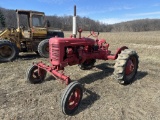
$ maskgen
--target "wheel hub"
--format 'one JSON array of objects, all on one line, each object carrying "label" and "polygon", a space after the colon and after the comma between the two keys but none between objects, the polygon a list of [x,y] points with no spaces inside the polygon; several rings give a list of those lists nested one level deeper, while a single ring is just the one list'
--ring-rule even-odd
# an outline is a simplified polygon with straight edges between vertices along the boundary
[{"label": "wheel hub", "polygon": [[80,90],[77,88],[76,90],[72,92],[69,98],[68,103],[68,108],[71,110],[75,108],[78,104],[80,99]]},{"label": "wheel hub", "polygon": [[38,78],[38,71],[34,71],[33,74],[33,78]]},{"label": "wheel hub", "polygon": [[130,58],[127,63],[126,70],[125,69],[126,75],[130,75],[134,70],[135,67],[133,62]]},{"label": "wheel hub", "polygon": [[8,57],[12,55],[12,49],[8,46],[2,46],[0,49],[0,56],[3,57]]},{"label": "wheel hub", "polygon": [[49,46],[46,46],[45,50],[48,52],[49,52]]}]

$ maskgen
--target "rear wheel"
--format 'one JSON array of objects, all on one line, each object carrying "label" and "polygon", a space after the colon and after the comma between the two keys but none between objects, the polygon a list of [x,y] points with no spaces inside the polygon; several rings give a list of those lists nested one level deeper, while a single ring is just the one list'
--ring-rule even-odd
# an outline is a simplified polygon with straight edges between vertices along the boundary
[{"label": "rear wheel", "polygon": [[46,76],[46,71],[40,68],[38,70],[38,66],[34,65],[30,67],[29,67],[27,71],[27,79],[30,83],[34,84],[43,82]]},{"label": "rear wheel", "polygon": [[16,60],[17,55],[18,57],[19,52],[17,46],[13,43],[7,40],[1,40],[0,43],[0,62],[4,62],[13,61],[15,58]]},{"label": "rear wheel", "polygon": [[77,110],[82,98],[83,94],[83,90],[82,86],[79,82],[75,81],[75,82],[70,83],[65,90],[63,96],[62,95],[61,105],[63,113],[69,115],[73,114],[76,110]]},{"label": "rear wheel", "polygon": [[86,61],[79,65],[80,69],[85,70],[90,69],[95,65],[93,64],[97,61],[94,59],[90,59],[86,60]]},{"label": "rear wheel", "polygon": [[126,49],[119,54],[114,67],[115,71],[114,69],[114,74],[115,78],[119,81],[120,84],[128,84],[132,83],[135,76],[137,72],[139,62],[137,53],[135,51],[128,49]]},{"label": "rear wheel", "polygon": [[49,39],[44,39],[46,40],[41,41],[38,46],[38,51],[39,55],[45,58],[48,58],[49,56]]}]

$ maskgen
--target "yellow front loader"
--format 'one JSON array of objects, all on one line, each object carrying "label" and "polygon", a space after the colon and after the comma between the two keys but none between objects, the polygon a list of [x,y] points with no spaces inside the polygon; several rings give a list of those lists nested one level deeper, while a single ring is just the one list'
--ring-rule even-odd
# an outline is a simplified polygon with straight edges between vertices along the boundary
[{"label": "yellow front loader", "polygon": [[[44,12],[33,11],[25,10],[16,10],[17,24],[17,28],[7,28],[0,33],[0,62],[5,62],[14,60],[17,56],[18,56],[19,52],[34,52],[39,53],[40,56],[48,58],[47,57],[49,56],[48,51],[48,46],[49,48],[48,42],[49,38],[56,36],[60,37],[64,37],[63,31],[59,30],[55,30],[51,28],[49,28],[49,24],[46,24],[49,22],[46,22]],[[27,26],[24,26],[21,21],[23,21],[25,20],[27,24]],[[21,19],[21,16],[25,16],[26,19]]]}]

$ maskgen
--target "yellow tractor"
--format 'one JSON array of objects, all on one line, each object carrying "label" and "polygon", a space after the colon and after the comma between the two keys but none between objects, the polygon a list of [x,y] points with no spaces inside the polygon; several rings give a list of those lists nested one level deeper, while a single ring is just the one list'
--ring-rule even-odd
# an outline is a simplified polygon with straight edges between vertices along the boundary
[{"label": "yellow tractor", "polygon": [[[19,52],[35,52],[39,54],[41,56],[47,58],[49,55],[49,46],[48,44],[49,38],[56,36],[59,37],[64,37],[64,34],[62,30],[58,30],[50,28],[49,21],[46,21],[44,12],[21,10],[16,10],[17,24],[17,28],[8,28],[4,30],[0,33],[0,62],[4,62],[13,61],[19,54]],[[21,25],[22,22],[20,21],[26,21],[27,25],[28,26]]]}]

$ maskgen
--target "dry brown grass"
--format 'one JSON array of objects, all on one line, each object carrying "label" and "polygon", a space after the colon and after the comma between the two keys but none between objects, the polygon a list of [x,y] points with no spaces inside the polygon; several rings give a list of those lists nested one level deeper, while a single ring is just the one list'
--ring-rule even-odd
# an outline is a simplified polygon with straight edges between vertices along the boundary
[{"label": "dry brown grass", "polygon": [[[74,116],[67,116],[62,114],[60,106],[61,94],[65,87],[66,86],[55,80],[49,75],[47,75],[46,81],[41,84],[32,85],[26,82],[26,68],[34,62],[43,61],[48,62],[48,60],[43,58],[39,58],[34,54],[21,54],[20,58],[13,62],[4,63],[0,63],[0,119],[5,120],[11,119],[18,120],[55,120],[59,119],[63,120],[67,119],[76,120],[121,120],[158,120],[160,117],[160,60],[160,31],[156,32],[139,32],[131,33],[133,32],[113,33],[101,33],[99,38],[105,38],[108,43],[110,43],[110,49],[114,52],[119,47],[125,45],[132,49],[136,50],[139,56],[139,60],[140,60],[138,72],[136,76],[135,81],[133,84],[126,86],[119,85],[116,80],[112,77],[114,61],[105,61],[97,60],[95,67],[91,70],[83,71],[79,69],[77,65],[75,66],[66,67],[65,73],[70,76],[72,80],[80,80],[81,83],[85,83],[85,88],[88,90],[84,94],[83,99],[80,106],[78,110]],[[68,37],[72,32],[65,32],[65,36]],[[82,36],[86,36],[90,33],[86,32]]]}]

